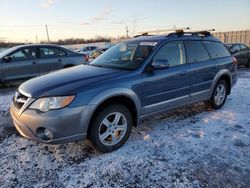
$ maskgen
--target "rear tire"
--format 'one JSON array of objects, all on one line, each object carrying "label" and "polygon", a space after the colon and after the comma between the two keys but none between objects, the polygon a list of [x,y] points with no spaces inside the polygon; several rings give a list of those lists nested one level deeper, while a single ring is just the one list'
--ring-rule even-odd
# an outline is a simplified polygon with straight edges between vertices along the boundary
[{"label": "rear tire", "polygon": [[118,105],[112,105],[105,108],[95,117],[93,125],[90,128],[89,134],[89,138],[91,141],[94,147],[99,151],[104,153],[113,151],[121,147],[127,140],[131,132],[133,122],[132,120],[132,116],[130,112],[125,106],[116,104]]},{"label": "rear tire", "polygon": [[227,98],[228,90],[228,86],[225,80],[219,80],[216,85],[213,92],[212,96],[210,100],[210,104],[213,109],[220,109],[224,104]]}]

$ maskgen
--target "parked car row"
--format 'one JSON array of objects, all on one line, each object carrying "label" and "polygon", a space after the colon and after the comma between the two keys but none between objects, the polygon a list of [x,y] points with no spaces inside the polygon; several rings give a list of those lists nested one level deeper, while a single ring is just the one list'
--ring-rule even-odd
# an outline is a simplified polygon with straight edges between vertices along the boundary
[{"label": "parked car row", "polygon": [[77,50],[76,52],[78,52],[86,55],[86,57],[88,60],[90,62],[99,56],[112,46],[113,45],[108,45],[110,46],[103,47],[91,46],[87,46]]},{"label": "parked car row", "polygon": [[[60,69],[82,64],[85,64],[90,62],[99,56],[112,46],[112,45],[102,48],[95,46],[87,46],[78,50],[75,52],[60,46],[54,45],[24,45],[20,46],[17,46],[7,50],[0,53],[0,83],[31,78],[37,76],[53,71]],[[237,60],[239,66],[244,66],[250,68],[250,48],[244,44],[236,43],[230,44],[224,44],[229,51]]]},{"label": "parked car row", "polygon": [[5,51],[0,54],[0,82],[5,82],[26,79],[44,74],[53,71],[64,68],[66,68],[85,63],[89,63],[86,60],[85,55],[70,50],[56,45],[45,45],[39,44],[41,45],[23,45],[14,47],[9,49]]}]

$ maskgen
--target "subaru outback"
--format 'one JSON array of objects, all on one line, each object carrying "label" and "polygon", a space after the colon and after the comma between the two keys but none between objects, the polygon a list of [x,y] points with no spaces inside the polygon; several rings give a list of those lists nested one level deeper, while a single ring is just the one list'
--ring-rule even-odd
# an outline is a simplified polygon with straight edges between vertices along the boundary
[{"label": "subaru outback", "polygon": [[96,149],[102,152],[110,152],[120,147],[127,141],[133,126],[137,126],[142,119],[168,110],[202,101],[208,101],[215,110],[222,107],[237,80],[236,68],[237,62],[220,41],[212,36],[209,31],[195,32],[176,31],[169,34],[151,36],[144,34],[117,44],[108,50],[88,65],[81,65],[34,78],[22,84],[16,91],[10,111],[15,126],[21,135],[27,138],[46,143],[59,144],[88,138]]}]

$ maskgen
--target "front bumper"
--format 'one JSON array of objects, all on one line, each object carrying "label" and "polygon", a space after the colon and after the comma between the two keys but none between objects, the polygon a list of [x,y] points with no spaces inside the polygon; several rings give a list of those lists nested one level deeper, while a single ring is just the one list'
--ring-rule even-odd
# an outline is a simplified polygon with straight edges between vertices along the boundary
[{"label": "front bumper", "polygon": [[[53,144],[60,144],[72,141],[80,140],[85,139],[87,135],[87,131],[89,123],[91,110],[91,106],[87,106],[71,108],[66,108],[55,110],[51,110],[47,112],[43,113],[37,110],[29,109],[24,110],[21,114],[16,108],[12,105],[10,109],[11,117],[12,115],[13,122],[16,128],[21,135],[27,138],[41,142]],[[53,139],[44,139],[39,135],[38,130],[45,129],[50,130],[53,134]]]}]

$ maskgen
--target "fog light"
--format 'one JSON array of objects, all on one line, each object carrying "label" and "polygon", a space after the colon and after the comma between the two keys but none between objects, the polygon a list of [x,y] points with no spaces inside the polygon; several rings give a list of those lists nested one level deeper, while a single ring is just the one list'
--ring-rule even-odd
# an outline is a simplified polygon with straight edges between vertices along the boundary
[{"label": "fog light", "polygon": [[37,129],[36,132],[38,137],[43,140],[46,141],[52,140],[54,136],[52,132],[48,129],[41,127]]},{"label": "fog light", "polygon": [[52,138],[53,140],[53,134],[50,130],[46,129],[44,131],[44,135],[51,140]]}]

